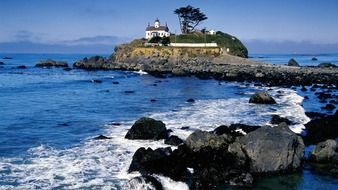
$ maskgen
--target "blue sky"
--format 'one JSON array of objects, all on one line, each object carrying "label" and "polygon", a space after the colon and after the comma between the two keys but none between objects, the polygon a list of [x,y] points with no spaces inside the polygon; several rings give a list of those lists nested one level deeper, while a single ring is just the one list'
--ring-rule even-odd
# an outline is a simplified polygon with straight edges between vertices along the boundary
[{"label": "blue sky", "polygon": [[5,52],[63,52],[72,50],[81,52],[106,53],[112,51],[114,44],[125,42],[133,38],[144,36],[144,30],[148,22],[152,22],[158,17],[163,23],[167,22],[172,33],[179,30],[177,16],[173,14],[173,10],[181,6],[191,5],[200,8],[208,17],[201,27],[206,27],[212,29],[221,30],[236,36],[248,46],[250,52],[285,53],[290,52],[307,53],[323,53],[338,52],[338,0],[285,0],[281,1],[263,0],[222,0],[192,0],[188,1],[182,0],[125,0],[121,1],[101,0],[0,0],[0,51]]}]

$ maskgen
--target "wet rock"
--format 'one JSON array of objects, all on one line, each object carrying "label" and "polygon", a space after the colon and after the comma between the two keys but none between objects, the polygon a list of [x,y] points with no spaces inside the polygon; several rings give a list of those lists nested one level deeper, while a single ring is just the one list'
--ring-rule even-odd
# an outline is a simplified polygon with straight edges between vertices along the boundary
[{"label": "wet rock", "polygon": [[95,136],[94,140],[104,140],[111,139],[111,137],[109,137],[102,135],[100,135],[96,137]]},{"label": "wet rock", "polygon": [[227,147],[230,143],[234,141],[234,137],[231,136],[226,134],[219,135],[209,132],[198,130],[196,130],[196,131],[189,135],[187,139],[186,140],[186,144],[189,149],[195,152],[199,151],[204,148],[208,147],[212,149],[220,149],[224,148],[227,149]]},{"label": "wet rock", "polygon": [[318,67],[327,68],[334,68],[338,67],[334,64],[329,62],[322,62],[324,63],[320,63],[318,66]]},{"label": "wet rock", "polygon": [[301,162],[303,157],[304,148],[304,144],[302,139],[294,133],[285,125],[281,125],[273,128],[268,126],[262,127],[244,136],[235,141],[241,144],[241,150],[247,155],[250,160],[250,171],[254,173],[276,173],[295,170],[301,166]]},{"label": "wet rock", "polygon": [[261,127],[259,126],[250,125],[242,124],[231,124],[229,127],[229,129],[238,131],[242,131],[246,133],[249,133]]},{"label": "wet rock", "polygon": [[15,68],[19,69],[24,69],[28,68],[24,65],[20,65]]},{"label": "wet rock", "polygon": [[300,66],[296,60],[292,58],[292,59],[289,60],[287,65],[289,66],[293,66],[298,67]]},{"label": "wet rock", "polygon": [[76,61],[73,66],[76,68],[84,69],[89,70],[106,69],[102,66],[106,64],[107,67],[113,66],[111,64],[107,64],[107,62],[105,58],[101,56],[93,56],[88,59],[89,58],[85,58],[82,60]]},{"label": "wet rock", "polygon": [[184,141],[177,136],[173,135],[172,134],[169,138],[164,141],[164,143],[170,145],[177,146],[184,143]]},{"label": "wet rock", "polygon": [[278,115],[273,115],[270,121],[271,124],[276,125],[277,125],[284,122],[288,125],[291,125],[292,123],[289,119],[281,117]]},{"label": "wet rock", "polygon": [[151,99],[150,102],[156,102],[158,100],[154,99]]},{"label": "wet rock", "polygon": [[126,135],[125,138],[130,139],[151,139],[156,140],[163,139],[167,139],[168,135],[167,130],[164,123],[161,121],[152,119],[152,118],[143,117],[136,121]]},{"label": "wet rock", "polygon": [[5,65],[5,63],[0,61],[0,65]]},{"label": "wet rock", "polygon": [[126,183],[123,185],[122,189],[127,190],[162,190],[164,189],[161,183],[154,177],[149,175],[144,175],[146,176],[141,176],[135,177],[131,179]]},{"label": "wet rock", "polygon": [[332,175],[336,177],[338,177],[338,150],[337,141],[333,139],[328,139],[328,140],[318,143],[315,147],[311,152],[309,158],[309,163],[310,167],[314,172],[326,175]]},{"label": "wet rock", "polygon": [[249,187],[251,187],[253,184],[253,176],[249,173],[242,173],[239,175],[234,177],[229,181],[229,185],[232,186]]},{"label": "wet rock", "polygon": [[334,100],[330,100],[329,102],[330,104],[334,104],[337,105],[338,103],[338,101]]},{"label": "wet rock", "polygon": [[314,57],[310,60],[314,61],[318,61],[319,60],[315,57]]},{"label": "wet rock", "polygon": [[336,151],[338,147],[337,148],[337,144],[336,140],[330,139],[327,140],[319,143],[315,146],[315,147],[311,152],[310,156],[310,160],[316,162],[334,162],[338,163],[338,154]]},{"label": "wet rock", "polygon": [[307,100],[310,98],[308,96],[304,96],[304,99]]},{"label": "wet rock", "polygon": [[129,94],[135,93],[135,91],[127,90],[128,91],[124,91],[124,93]]},{"label": "wet rock", "polygon": [[304,92],[308,90],[307,89],[305,86],[302,86],[302,88],[300,90]]},{"label": "wet rock", "polygon": [[191,103],[195,102],[195,100],[191,98],[189,99],[188,99],[185,101]]},{"label": "wet rock", "polygon": [[332,98],[332,95],[328,93],[322,92],[317,92],[315,93],[319,99],[325,99]]},{"label": "wet rock", "polygon": [[94,79],[90,81],[93,83],[102,83],[102,80]]},{"label": "wet rock", "polygon": [[160,148],[153,150],[150,148],[146,149],[143,147],[137,150],[133,156],[133,158],[128,170],[128,172],[139,171],[142,175],[156,174],[160,174],[169,177],[174,180],[181,180],[185,181],[188,177],[189,173],[186,167],[183,165],[181,165],[185,163],[177,159],[172,154],[171,148]]},{"label": "wet rock", "polygon": [[262,104],[276,104],[276,101],[266,92],[256,92],[255,94],[250,97],[249,103]]},{"label": "wet rock", "polygon": [[213,132],[218,135],[222,135],[225,134],[230,135],[236,137],[240,136],[244,136],[244,134],[240,132],[236,131],[237,129],[230,128],[229,126],[222,125],[220,126],[215,129],[214,130]]},{"label": "wet rock", "polygon": [[111,83],[115,84],[119,84],[119,82],[118,81],[114,81]]},{"label": "wet rock", "polygon": [[63,61],[57,61],[50,59],[46,59],[48,60],[42,60],[37,64],[34,66],[39,67],[68,67],[68,63]]},{"label": "wet rock", "polygon": [[328,105],[327,103],[325,107],[320,107],[323,109],[330,110],[334,110],[336,107],[334,105],[329,103]]},{"label": "wet rock", "polygon": [[312,119],[318,119],[323,117],[327,115],[323,113],[313,112],[305,112],[306,116]]},{"label": "wet rock", "polygon": [[337,110],[334,115],[330,115],[311,120],[311,121],[305,124],[307,134],[303,138],[306,145],[309,145],[318,143],[327,139],[334,139],[338,138],[338,115]]},{"label": "wet rock", "polygon": [[185,126],[180,128],[183,130],[187,130],[191,127],[187,126]]}]

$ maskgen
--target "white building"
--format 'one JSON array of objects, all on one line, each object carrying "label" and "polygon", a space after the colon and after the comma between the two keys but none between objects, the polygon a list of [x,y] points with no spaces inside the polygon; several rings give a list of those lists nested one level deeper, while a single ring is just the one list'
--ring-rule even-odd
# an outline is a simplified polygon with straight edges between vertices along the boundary
[{"label": "white building", "polygon": [[216,31],[212,29],[213,30],[209,30],[208,33],[210,35],[216,35]]},{"label": "white building", "polygon": [[155,26],[150,26],[150,24],[148,24],[148,27],[146,29],[146,37],[144,38],[149,39],[150,39],[157,36],[162,37],[169,37],[170,35],[169,29],[167,25],[167,23],[165,26],[161,26],[160,23],[159,19],[156,19],[154,25]]}]

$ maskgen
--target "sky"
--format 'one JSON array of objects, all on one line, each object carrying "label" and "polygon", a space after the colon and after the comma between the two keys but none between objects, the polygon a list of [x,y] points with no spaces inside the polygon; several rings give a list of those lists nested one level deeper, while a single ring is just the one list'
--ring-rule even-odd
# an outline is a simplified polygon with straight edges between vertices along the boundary
[{"label": "sky", "polygon": [[156,18],[160,19],[162,24],[167,23],[172,33],[179,33],[179,24],[177,16],[172,12],[177,8],[189,5],[200,8],[209,18],[201,24],[200,28],[220,30],[238,37],[248,48],[250,53],[338,53],[338,0],[285,0],[281,1],[263,0],[158,0],[51,0],[0,0],[0,52],[37,53],[110,53],[116,44],[127,42],[134,38],[144,37],[146,24],[153,23]]}]

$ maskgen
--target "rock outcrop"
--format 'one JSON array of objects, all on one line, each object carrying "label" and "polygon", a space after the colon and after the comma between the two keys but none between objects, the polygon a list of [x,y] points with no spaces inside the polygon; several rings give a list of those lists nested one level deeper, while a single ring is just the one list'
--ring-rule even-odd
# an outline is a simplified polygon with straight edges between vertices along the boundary
[{"label": "rock outcrop", "polygon": [[334,163],[338,163],[338,159],[337,144],[336,140],[330,139],[326,140],[326,141],[318,143],[315,147],[311,152],[310,156],[310,160],[314,161],[315,162],[329,163],[330,162]]},{"label": "rock outcrop", "polygon": [[125,138],[130,139],[152,139],[154,140],[165,139],[168,137],[168,133],[165,124],[161,121],[160,121],[150,118],[143,117],[136,121],[126,134]]},{"label": "rock outcrop", "polygon": [[293,66],[298,67],[300,66],[296,60],[292,58],[292,59],[289,60],[287,65],[289,66]]},{"label": "rock outcrop", "polygon": [[125,190],[162,190],[164,189],[162,185],[155,177],[148,175],[143,175],[145,176],[141,176],[135,177],[131,179],[123,185],[122,189]]},{"label": "rock outcrop", "polygon": [[254,173],[276,173],[295,170],[300,167],[304,152],[304,145],[303,140],[289,129],[288,126],[281,125],[273,128],[269,127],[262,127],[252,132],[245,136],[239,138],[237,142],[241,145],[241,149],[248,157],[250,161],[250,171]]},{"label": "rock outcrop", "polygon": [[170,145],[177,146],[184,143],[184,141],[177,136],[173,135],[172,134],[169,138],[164,141],[164,143]]},{"label": "rock outcrop", "polygon": [[322,116],[322,118],[319,114],[316,118],[305,124],[306,130],[306,134],[303,138],[306,145],[316,144],[323,141],[327,139],[334,139],[338,138],[338,110],[334,115]]},{"label": "rock outcrop", "polygon": [[69,67],[67,62],[61,61],[57,61],[50,59],[46,59],[48,60],[42,60],[37,64],[34,66],[39,67]]},{"label": "rock outcrop", "polygon": [[276,104],[276,101],[266,92],[256,92],[255,94],[250,97],[249,103],[262,104]]},{"label": "rock outcrop", "polygon": [[318,67],[329,68],[334,68],[338,67],[334,64],[329,62],[322,62],[324,63],[320,63],[318,66]]}]

